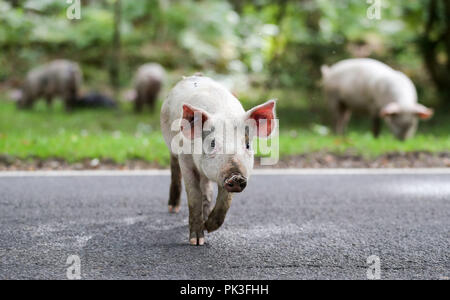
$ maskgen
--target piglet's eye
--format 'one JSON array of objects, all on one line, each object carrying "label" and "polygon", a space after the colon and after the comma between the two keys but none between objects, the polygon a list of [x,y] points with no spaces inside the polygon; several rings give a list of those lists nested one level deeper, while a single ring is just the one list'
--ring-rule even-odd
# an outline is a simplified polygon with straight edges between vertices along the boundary
[{"label": "piglet's eye", "polygon": [[212,146],[210,147],[214,149],[215,147],[215,139],[212,140],[210,145]]},{"label": "piglet's eye", "polygon": [[248,142],[246,142],[246,149],[249,150],[250,148],[250,143]]}]

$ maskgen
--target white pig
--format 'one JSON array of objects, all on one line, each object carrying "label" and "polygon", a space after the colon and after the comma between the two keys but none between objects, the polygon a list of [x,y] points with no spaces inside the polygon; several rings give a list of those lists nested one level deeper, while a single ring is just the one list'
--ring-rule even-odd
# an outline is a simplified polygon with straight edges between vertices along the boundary
[{"label": "white pig", "polygon": [[416,90],[412,81],[404,74],[374,59],[360,58],[362,59],[349,59],[341,61],[330,67],[322,65],[322,70],[324,91],[334,117],[335,132],[342,135],[353,110],[363,111],[369,114],[373,122],[372,132],[375,137],[379,135],[381,127],[381,118],[385,120],[394,135],[400,140],[404,140],[414,135],[418,125],[418,118],[427,119],[433,115],[432,110],[418,103]]},{"label": "white pig", "polygon": [[[232,198],[232,193],[241,192],[246,186],[253,166],[254,156],[252,145],[252,140],[255,136],[266,137],[270,135],[275,126],[275,101],[271,100],[246,112],[237,98],[232,95],[226,88],[209,78],[201,76],[192,76],[183,79],[172,90],[164,102],[161,111],[161,128],[166,143],[171,153],[171,183],[169,201],[169,212],[178,213],[180,206],[181,180],[183,176],[187,194],[189,210],[189,225],[190,231],[189,240],[191,245],[203,245],[205,241],[204,236],[204,230],[210,232],[219,228],[223,223]],[[239,129],[245,128],[253,120],[257,126],[236,138],[225,138],[223,129],[229,126]],[[181,153],[173,147],[180,139],[183,144],[192,145],[199,140],[205,145],[198,152],[190,153]],[[210,206],[213,195],[213,182],[218,184],[218,193],[214,209],[210,212]],[[201,128],[199,134],[192,128]]]}]

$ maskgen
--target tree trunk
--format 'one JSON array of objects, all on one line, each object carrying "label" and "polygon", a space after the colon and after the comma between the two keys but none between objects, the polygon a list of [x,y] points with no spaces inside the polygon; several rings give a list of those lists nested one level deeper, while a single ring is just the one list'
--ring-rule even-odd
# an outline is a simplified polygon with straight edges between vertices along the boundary
[{"label": "tree trunk", "polygon": [[114,7],[114,29],[112,43],[112,57],[110,63],[110,77],[111,83],[117,96],[118,92],[120,88],[120,70],[121,36],[120,28],[121,26],[121,17],[122,13],[121,0],[115,0]]},{"label": "tree trunk", "polygon": [[20,0],[9,0],[9,3],[10,1],[12,7],[15,8],[19,8],[17,7],[21,6]]},{"label": "tree trunk", "polygon": [[[430,0],[427,8],[428,14],[423,35],[420,41],[420,46],[425,64],[432,80],[445,101],[450,102],[450,92],[450,3],[446,0]],[[438,56],[440,47],[442,47],[446,53],[447,61],[445,64],[439,62]],[[440,17],[439,12],[439,3],[445,9],[443,18]],[[445,23],[445,26],[439,26],[441,22]],[[440,28],[444,28],[441,32],[437,31]]]},{"label": "tree trunk", "polygon": [[445,38],[446,42],[447,70],[447,75],[450,75],[450,1],[446,0],[444,0],[445,9],[446,29]]}]

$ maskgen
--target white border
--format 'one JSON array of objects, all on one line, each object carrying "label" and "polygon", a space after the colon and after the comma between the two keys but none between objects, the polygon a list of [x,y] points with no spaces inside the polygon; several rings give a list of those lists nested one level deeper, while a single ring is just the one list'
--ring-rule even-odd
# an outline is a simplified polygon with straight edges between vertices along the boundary
[{"label": "white border", "polygon": [[[275,169],[256,169],[251,173],[254,175],[402,175],[445,174],[450,175],[450,168],[361,168],[339,169],[328,168],[310,169]],[[166,169],[152,169],[150,170],[84,170],[78,171],[74,170],[52,171],[0,171],[0,178],[15,177],[72,177],[95,176],[170,176],[170,170]]]}]

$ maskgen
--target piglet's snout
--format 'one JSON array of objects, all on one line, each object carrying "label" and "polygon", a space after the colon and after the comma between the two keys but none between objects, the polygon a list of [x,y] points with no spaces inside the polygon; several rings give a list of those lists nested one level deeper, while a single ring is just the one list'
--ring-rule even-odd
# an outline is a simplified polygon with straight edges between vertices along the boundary
[{"label": "piglet's snout", "polygon": [[239,174],[233,174],[233,175],[226,179],[224,183],[224,188],[229,192],[237,192],[235,193],[241,192],[244,190],[247,184],[247,179],[243,176]]}]

